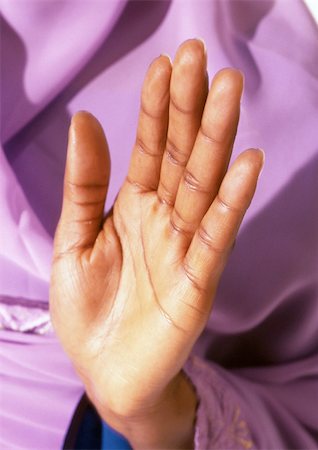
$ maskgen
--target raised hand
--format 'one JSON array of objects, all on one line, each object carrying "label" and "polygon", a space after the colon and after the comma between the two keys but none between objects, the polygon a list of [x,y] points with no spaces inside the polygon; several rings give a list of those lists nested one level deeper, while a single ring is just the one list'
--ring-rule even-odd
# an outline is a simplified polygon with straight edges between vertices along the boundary
[{"label": "raised hand", "polygon": [[[129,422],[144,422],[169,406],[180,391],[190,398],[188,383],[182,375],[182,368],[208,319],[219,280],[235,240],[240,224],[253,196],[264,157],[260,150],[246,150],[228,167],[238,122],[243,81],[240,72],[226,68],[217,73],[208,92],[205,49],[201,41],[191,40],[181,44],[172,67],[168,56],[159,56],[150,66],[143,85],[138,129],[128,174],[108,217],[103,217],[110,167],[107,144],[101,126],[90,113],[80,112],[73,117],[70,129],[62,211],[55,238],[50,297],[50,305],[53,323],[64,348],[84,383],[88,394],[105,420],[129,437]],[[178,446],[178,441],[159,442],[154,436],[148,441],[142,441],[139,447]],[[139,446],[138,437],[131,439]]]}]

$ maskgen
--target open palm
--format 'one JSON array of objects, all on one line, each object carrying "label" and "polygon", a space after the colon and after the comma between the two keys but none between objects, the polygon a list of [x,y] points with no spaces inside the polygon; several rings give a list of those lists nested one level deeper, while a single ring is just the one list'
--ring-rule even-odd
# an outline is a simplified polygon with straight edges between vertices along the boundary
[{"label": "open palm", "polygon": [[127,177],[109,214],[105,219],[103,213],[110,168],[107,144],[101,126],[91,114],[80,112],[74,116],[70,130],[62,212],[55,238],[50,300],[53,323],[63,345],[92,396],[109,405],[114,410],[131,414],[156,402],[180,371],[209,317],[216,289],[242,219],[252,199],[263,162],[263,153],[258,150],[248,150],[241,154],[228,171],[228,166],[239,117],[240,99],[243,81],[240,72],[225,68],[214,77],[209,93],[206,71],[206,56],[204,47],[199,40],[189,40],[179,48],[173,66],[167,56],[159,56],[150,66],[143,86],[137,136]]}]

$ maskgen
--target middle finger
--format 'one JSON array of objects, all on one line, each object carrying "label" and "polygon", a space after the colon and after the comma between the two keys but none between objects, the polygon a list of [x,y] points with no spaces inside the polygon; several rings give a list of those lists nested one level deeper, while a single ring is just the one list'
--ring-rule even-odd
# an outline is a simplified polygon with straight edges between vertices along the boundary
[{"label": "middle finger", "polygon": [[173,206],[175,199],[180,179],[192,150],[199,127],[208,89],[206,66],[207,64],[205,47],[202,41],[196,39],[192,39],[182,43],[177,52],[173,65],[170,87],[169,123],[167,136],[166,147],[163,157],[160,176],[160,180],[158,188],[158,197],[162,202]]}]

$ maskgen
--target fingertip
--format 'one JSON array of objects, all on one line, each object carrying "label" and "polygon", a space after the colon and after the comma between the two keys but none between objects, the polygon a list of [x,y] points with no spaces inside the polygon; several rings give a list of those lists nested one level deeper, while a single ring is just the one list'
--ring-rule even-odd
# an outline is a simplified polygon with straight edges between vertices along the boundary
[{"label": "fingertip", "polygon": [[168,88],[168,83],[169,85],[172,69],[172,63],[169,55],[163,54],[154,59],[150,65],[148,70],[144,81],[143,90],[146,90],[146,94],[151,96],[151,91],[155,88],[156,91],[161,85],[164,89]]},{"label": "fingertip", "polygon": [[146,78],[148,77],[149,79],[149,75],[154,76],[161,77],[171,73],[172,67],[172,61],[169,55],[165,53],[162,53],[162,54],[156,57],[150,64]]},{"label": "fingertip", "polygon": [[77,140],[78,129],[81,128],[83,123],[87,120],[88,120],[88,116],[91,114],[87,111],[81,110],[79,111],[78,111],[72,116],[70,124],[69,129],[68,135],[70,144],[75,144]]},{"label": "fingertip", "polygon": [[172,65],[172,60],[169,54],[165,53],[162,53],[159,57],[159,58],[164,60],[167,64],[168,62],[169,67],[173,66]]},{"label": "fingertip", "polygon": [[97,140],[102,144],[107,143],[103,128],[97,118],[91,113],[85,110],[80,110],[72,116],[69,131],[69,142],[75,144],[79,141],[85,141],[90,139]]},{"label": "fingertip", "polygon": [[189,39],[183,42],[179,47],[176,54],[175,59],[175,63],[177,62],[178,64],[188,66],[200,64],[200,63],[206,66],[207,54],[205,42],[200,38],[192,38],[194,39]]},{"label": "fingertip", "polygon": [[237,90],[240,94],[243,92],[244,80],[244,73],[239,70],[235,68],[229,67],[225,67],[227,68],[223,68],[216,73],[212,81],[212,85],[219,91],[226,91],[237,92]]},{"label": "fingertip", "polygon": [[256,149],[260,155],[260,161],[259,176],[259,178],[262,173],[264,168],[266,157],[265,151],[263,149],[259,148],[257,149]]},{"label": "fingertip", "polygon": [[160,55],[152,61],[147,72],[143,85],[141,95],[141,101],[143,109],[153,116],[160,117],[160,115],[168,111],[169,93],[170,80],[172,71],[172,64],[169,55]]},{"label": "fingertip", "polygon": [[205,40],[201,37],[196,37],[198,38],[194,38],[202,44],[205,55],[207,52],[207,48]]},{"label": "fingertip", "polygon": [[241,153],[237,158],[238,170],[246,173],[255,172],[259,174],[259,176],[263,169],[265,161],[265,153],[263,149],[257,148],[249,148]]},{"label": "fingertip", "polygon": [[260,168],[263,168],[265,163],[266,157],[265,151],[261,148],[259,148],[255,149],[259,152],[260,152],[261,156],[261,160],[262,162],[261,161],[262,167]]},{"label": "fingertip", "polygon": [[71,121],[70,128],[75,130],[75,131],[79,128],[89,126],[94,126],[98,128],[103,128],[98,120],[93,114],[88,111],[84,110],[79,110],[72,116]]},{"label": "fingertip", "polygon": [[75,130],[79,127],[80,127],[84,125],[88,122],[94,122],[98,120],[89,112],[85,110],[79,110],[72,116],[71,121],[70,128]]},{"label": "fingertip", "polygon": [[249,157],[253,163],[258,165],[260,168],[264,165],[265,159],[265,153],[263,149],[259,148],[250,148],[246,150],[245,150],[244,154],[248,154],[250,156]]}]

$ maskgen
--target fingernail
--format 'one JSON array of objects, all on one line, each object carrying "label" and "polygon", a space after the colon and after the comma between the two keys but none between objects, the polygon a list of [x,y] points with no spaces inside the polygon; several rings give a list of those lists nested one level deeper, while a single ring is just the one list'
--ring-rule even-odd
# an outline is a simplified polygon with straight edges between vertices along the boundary
[{"label": "fingernail", "polygon": [[172,64],[172,60],[169,54],[165,53],[161,53],[160,57],[161,56],[166,57],[169,59],[170,63],[171,64]]},{"label": "fingernail", "polygon": [[258,178],[259,177],[260,177],[263,171],[265,162],[265,152],[262,148],[258,148],[258,149],[262,154],[262,163],[261,168],[259,174]]},{"label": "fingernail", "polygon": [[194,38],[199,41],[203,44],[204,52],[206,53],[207,51],[206,44],[203,38],[199,37],[196,37],[198,38]]},{"label": "fingernail", "polygon": [[240,75],[241,73],[242,81],[242,90],[241,97],[243,97],[245,86],[245,75],[243,71],[239,69]]}]

